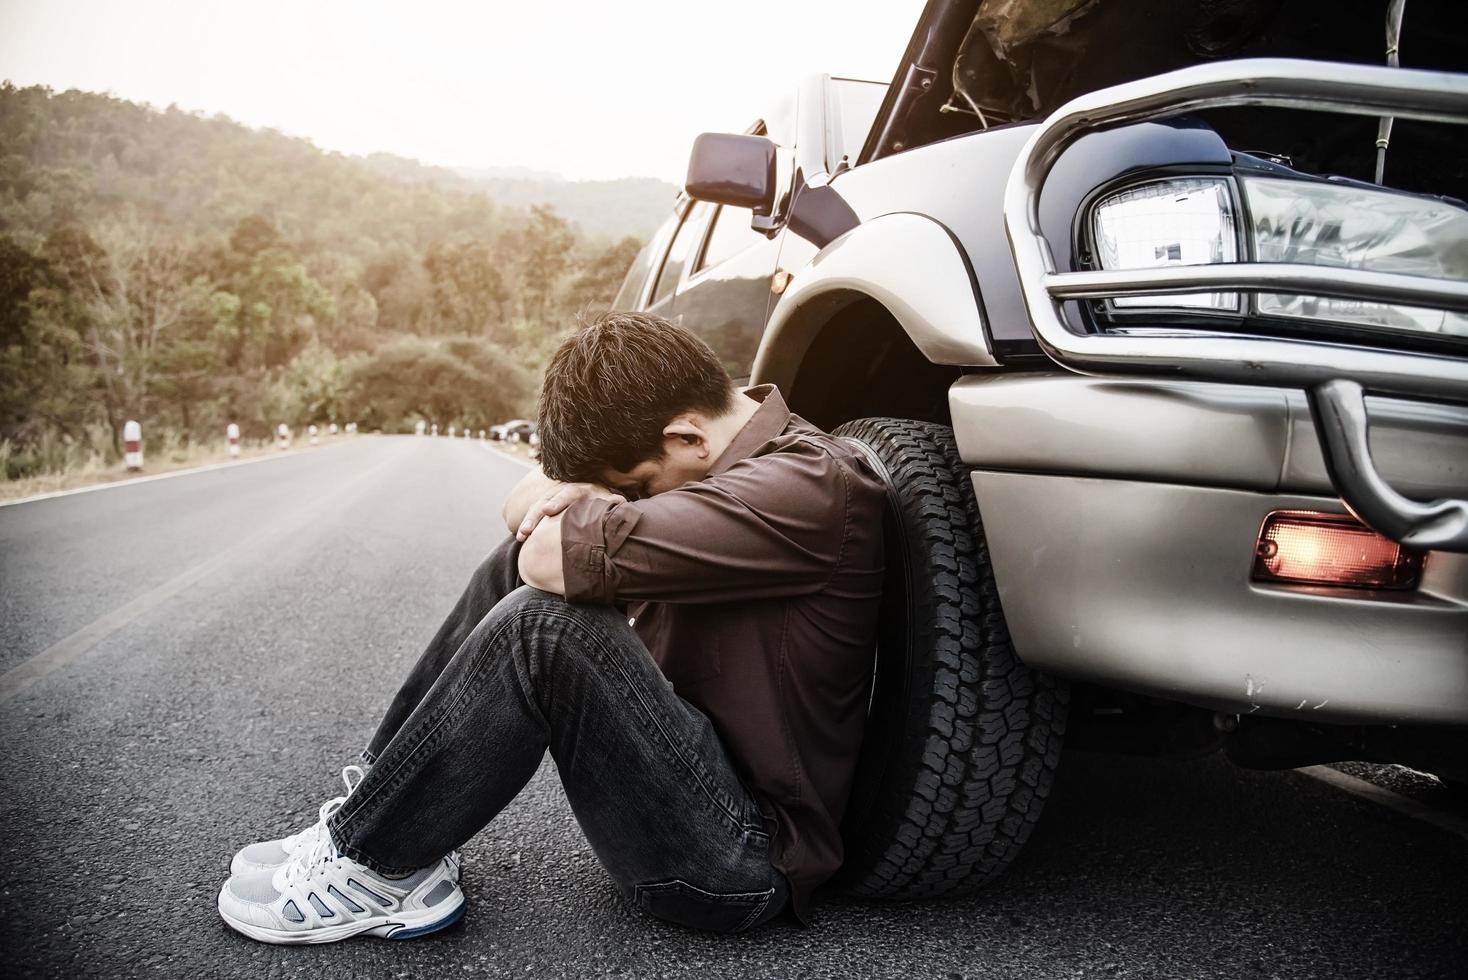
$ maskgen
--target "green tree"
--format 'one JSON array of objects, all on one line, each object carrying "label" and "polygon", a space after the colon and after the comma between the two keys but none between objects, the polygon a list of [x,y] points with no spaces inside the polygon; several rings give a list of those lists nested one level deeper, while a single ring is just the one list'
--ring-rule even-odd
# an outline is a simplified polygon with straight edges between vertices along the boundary
[{"label": "green tree", "polygon": [[556,287],[570,266],[575,237],[572,227],[550,207],[545,205],[532,205],[530,217],[518,234],[521,256],[521,277],[526,315],[539,322],[545,322],[550,314]]},{"label": "green tree", "polygon": [[569,300],[577,314],[594,315],[609,310],[631,265],[643,245],[639,240],[628,236],[596,252],[579,266],[569,286]]},{"label": "green tree", "polygon": [[354,362],[347,372],[348,410],[363,423],[395,431],[410,428],[414,419],[481,428],[529,410],[535,384],[532,375],[503,349],[479,338],[464,337],[438,341],[406,336]]},{"label": "green tree", "polygon": [[163,349],[180,325],[206,308],[208,293],[206,281],[190,274],[190,248],[183,242],[165,240],[150,226],[133,220],[103,225],[95,239],[83,229],[63,228],[47,240],[48,257],[63,289],[38,304],[36,311],[52,336],[75,336],[89,365],[115,449],[120,449],[122,424],[129,417],[146,417],[152,381]]},{"label": "green tree", "polygon": [[454,243],[435,243],[428,250],[422,262],[432,284],[435,313],[445,332],[475,334],[502,338],[505,334],[503,322],[506,303],[511,296],[500,270],[500,262],[492,246],[482,240],[468,240]]}]

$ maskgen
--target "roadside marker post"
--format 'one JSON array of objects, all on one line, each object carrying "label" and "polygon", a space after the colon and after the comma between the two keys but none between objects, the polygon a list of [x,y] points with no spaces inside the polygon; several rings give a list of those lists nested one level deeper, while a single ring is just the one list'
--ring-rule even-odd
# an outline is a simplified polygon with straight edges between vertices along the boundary
[{"label": "roadside marker post", "polygon": [[143,467],[143,455],[141,429],[140,423],[135,420],[127,420],[124,425],[123,435],[125,464],[128,471],[141,471]]},{"label": "roadside marker post", "polygon": [[478,433],[478,437],[479,441],[483,442],[486,438],[486,433],[484,429],[480,429]]},{"label": "roadside marker post", "polygon": [[420,419],[415,426],[415,432],[417,436],[422,436],[425,434],[427,426],[425,421]]},{"label": "roadside marker post", "polygon": [[431,437],[437,437],[438,433],[438,427],[437,423],[433,423],[431,427]]},{"label": "roadside marker post", "polygon": [[335,422],[331,422],[328,428],[328,434],[333,437],[338,436],[338,426]]},{"label": "roadside marker post", "polygon": [[454,438],[456,433],[456,428],[453,424],[449,424],[447,431],[448,438]]},{"label": "roadside marker post", "polygon": [[229,423],[226,430],[228,451],[228,455],[232,457],[238,457],[240,454],[240,431],[239,426],[235,423]]},{"label": "roadside marker post", "polygon": [[286,423],[280,423],[277,428],[276,433],[276,447],[281,450],[286,450],[290,448],[291,438],[290,429]]},{"label": "roadside marker post", "polygon": [[318,428],[314,423],[308,426],[309,445],[314,445],[318,444]]}]

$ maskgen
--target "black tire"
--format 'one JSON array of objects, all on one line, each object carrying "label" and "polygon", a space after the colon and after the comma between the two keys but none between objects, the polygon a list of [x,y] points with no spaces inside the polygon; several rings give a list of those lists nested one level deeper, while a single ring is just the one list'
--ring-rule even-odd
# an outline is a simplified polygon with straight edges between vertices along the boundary
[{"label": "black tire", "polygon": [[846,423],[834,431],[866,446],[889,484],[889,508],[884,528],[887,565],[872,702],[852,794],[843,823],[846,857],[835,883],[859,897],[906,900],[970,891],[999,875],[1016,856],[1038,820],[1060,756],[1068,696],[1064,683],[1023,665],[1015,655],[1003,617],[967,466],[960,460],[951,429],[934,423],[873,417]]}]

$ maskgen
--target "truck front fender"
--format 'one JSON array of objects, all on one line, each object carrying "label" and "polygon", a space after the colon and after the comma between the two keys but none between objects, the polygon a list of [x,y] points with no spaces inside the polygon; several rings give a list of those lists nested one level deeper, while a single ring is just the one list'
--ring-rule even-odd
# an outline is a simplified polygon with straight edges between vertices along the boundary
[{"label": "truck front fender", "polygon": [[996,363],[982,309],[981,299],[972,267],[956,238],[940,223],[915,213],[897,212],[866,221],[827,244],[806,266],[796,270],[772,311],[751,369],[751,383],[774,383],[789,391],[803,358],[825,324],[841,309],[862,299],[875,300],[891,313],[920,352],[933,364],[993,367]]}]

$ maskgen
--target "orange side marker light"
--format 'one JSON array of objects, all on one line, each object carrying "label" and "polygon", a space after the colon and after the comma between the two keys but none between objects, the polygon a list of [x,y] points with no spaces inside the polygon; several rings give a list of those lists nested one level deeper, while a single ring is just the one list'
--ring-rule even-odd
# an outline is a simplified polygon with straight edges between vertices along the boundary
[{"label": "orange side marker light", "polygon": [[1353,588],[1405,590],[1415,588],[1421,575],[1425,553],[1406,548],[1346,515],[1300,511],[1278,511],[1266,516],[1257,541],[1252,576],[1256,581],[1322,585]]}]

